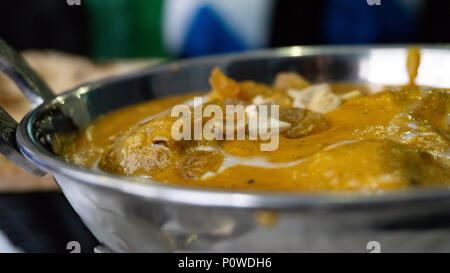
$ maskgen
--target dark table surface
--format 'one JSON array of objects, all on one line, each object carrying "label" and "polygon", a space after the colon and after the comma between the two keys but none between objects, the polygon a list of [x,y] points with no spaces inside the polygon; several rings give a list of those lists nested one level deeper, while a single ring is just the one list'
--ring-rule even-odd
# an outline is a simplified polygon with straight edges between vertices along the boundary
[{"label": "dark table surface", "polygon": [[5,194],[0,194],[0,229],[15,246],[26,252],[71,252],[65,248],[70,241],[78,241],[81,247],[81,252],[93,253],[93,248],[100,244],[93,236],[70,205],[61,192],[47,192],[45,193]]}]

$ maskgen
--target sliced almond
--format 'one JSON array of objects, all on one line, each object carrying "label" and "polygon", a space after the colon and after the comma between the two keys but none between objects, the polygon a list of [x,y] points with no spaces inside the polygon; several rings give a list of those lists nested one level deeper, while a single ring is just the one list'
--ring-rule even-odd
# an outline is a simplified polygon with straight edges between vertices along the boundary
[{"label": "sliced almond", "polygon": [[351,91],[340,96],[341,100],[348,100],[352,99],[356,97],[362,96],[362,93],[358,90],[355,90]]},{"label": "sliced almond", "polygon": [[296,90],[288,90],[288,95],[292,97],[294,101],[292,106],[298,108],[308,109],[317,112],[322,113],[326,113],[331,111],[337,108],[341,104],[341,100],[338,96],[331,92],[331,88],[329,84],[319,84],[310,86],[300,91]]},{"label": "sliced almond", "polygon": [[269,104],[273,103],[273,100],[272,99],[264,98],[263,96],[259,95],[257,95],[257,96],[253,98],[252,103],[256,105]]},{"label": "sliced almond", "polygon": [[341,104],[341,100],[340,97],[329,91],[325,90],[320,90],[316,92],[315,93],[312,99],[307,108],[310,110],[320,113],[327,113],[332,111],[337,108]]},{"label": "sliced almond", "polygon": [[[258,118],[256,119],[258,122],[256,128],[249,128],[249,130],[257,130],[271,133],[274,132],[277,128],[279,133],[285,132],[291,128],[292,126],[290,123],[276,119],[272,117],[268,117],[267,119],[260,122],[260,118],[265,119],[265,117],[260,117],[259,114],[257,107],[254,105],[252,105],[246,108],[246,112],[248,119]],[[253,132],[255,136],[259,132]]]},{"label": "sliced almond", "polygon": [[331,92],[331,88],[330,85],[326,84],[316,84],[318,85],[313,85],[308,87],[301,90],[298,90],[290,89],[287,91],[289,96],[293,97],[293,103],[292,107],[294,107],[306,109],[310,103],[315,93],[319,91]]},{"label": "sliced almond", "polygon": [[[278,123],[279,131],[280,133],[285,132],[291,128],[293,126],[290,123],[279,120],[278,119]],[[276,120],[272,118],[271,121],[272,122],[273,122]]]}]

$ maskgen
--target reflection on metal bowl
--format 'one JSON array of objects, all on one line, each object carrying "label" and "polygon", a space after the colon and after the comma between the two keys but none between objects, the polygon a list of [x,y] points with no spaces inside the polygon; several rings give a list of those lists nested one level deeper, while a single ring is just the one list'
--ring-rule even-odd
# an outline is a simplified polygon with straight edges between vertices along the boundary
[{"label": "reflection on metal bowl", "polygon": [[[208,89],[208,76],[213,67],[218,66],[231,77],[238,80],[250,79],[269,84],[278,71],[296,71],[312,81],[346,81],[377,84],[402,84],[407,82],[408,76],[404,67],[407,51],[407,46],[386,47],[294,47],[181,61],[152,67],[126,76],[83,85],[55,98],[44,96],[45,102],[28,114],[20,124],[16,133],[18,147],[27,160],[15,157],[15,162],[21,161],[24,166],[34,166],[53,175],[70,203],[96,237],[112,251],[121,252],[181,251],[241,251],[272,252],[335,251],[370,252],[372,241],[380,242],[381,251],[450,251],[450,189],[413,189],[377,195],[359,195],[332,193],[313,193],[244,192],[182,187],[154,182],[146,184],[138,183],[132,179],[99,173],[69,164],[54,154],[78,129],[87,125],[95,118],[110,111],[158,97],[174,94]],[[450,88],[450,49],[443,47],[423,47],[422,61],[417,84]],[[1,55],[3,66],[17,73],[13,76],[28,74],[16,62]],[[41,87],[30,84],[36,79],[24,76],[16,79],[17,83],[29,79],[28,86],[34,99]]]}]

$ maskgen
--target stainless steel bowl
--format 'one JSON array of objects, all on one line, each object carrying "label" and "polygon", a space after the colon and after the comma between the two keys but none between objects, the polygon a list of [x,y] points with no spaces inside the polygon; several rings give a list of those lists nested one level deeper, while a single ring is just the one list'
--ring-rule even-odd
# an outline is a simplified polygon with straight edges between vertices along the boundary
[{"label": "stainless steel bowl", "polygon": [[[380,84],[400,84],[408,82],[405,66],[407,46],[375,47],[293,47],[180,61],[149,68],[126,76],[83,85],[56,97],[26,64],[20,56],[0,40],[0,68],[11,77],[37,107],[17,125],[4,111],[0,111],[1,142],[0,151],[20,166],[38,175],[47,172],[52,174],[70,203],[99,241],[113,251],[120,252],[183,251],[268,251],[272,252],[335,251],[368,252],[371,246],[381,246],[381,251],[450,251],[450,192],[449,188],[413,189],[378,195],[366,195],[342,193],[299,193],[232,191],[176,186],[156,182],[140,183],[133,179],[100,173],[70,164],[56,155],[67,140],[94,119],[110,111],[158,97],[191,91],[208,90],[208,77],[212,67],[219,66],[230,76],[238,80],[250,79],[269,84],[278,71],[297,71],[312,81],[347,81]],[[450,87],[450,49],[445,47],[424,47],[418,80],[419,84]],[[261,215],[270,215],[270,222],[261,220]]]}]

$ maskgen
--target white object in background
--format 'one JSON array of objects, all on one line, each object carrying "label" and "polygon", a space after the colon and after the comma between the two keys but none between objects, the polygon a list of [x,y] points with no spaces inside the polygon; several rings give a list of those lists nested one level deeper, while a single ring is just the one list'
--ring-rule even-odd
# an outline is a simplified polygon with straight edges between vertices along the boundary
[{"label": "white object in background", "polygon": [[5,234],[0,231],[0,253],[19,253],[23,252],[23,251],[16,247],[12,245],[10,241],[8,239]]},{"label": "white object in background", "polygon": [[212,0],[165,0],[163,11],[163,40],[168,51],[175,55],[181,54],[186,42],[186,38],[199,9],[206,6],[214,10],[220,17],[225,25],[245,43],[246,49],[251,49],[267,47],[269,45],[273,5],[274,5],[274,0],[228,0],[224,1]]}]

